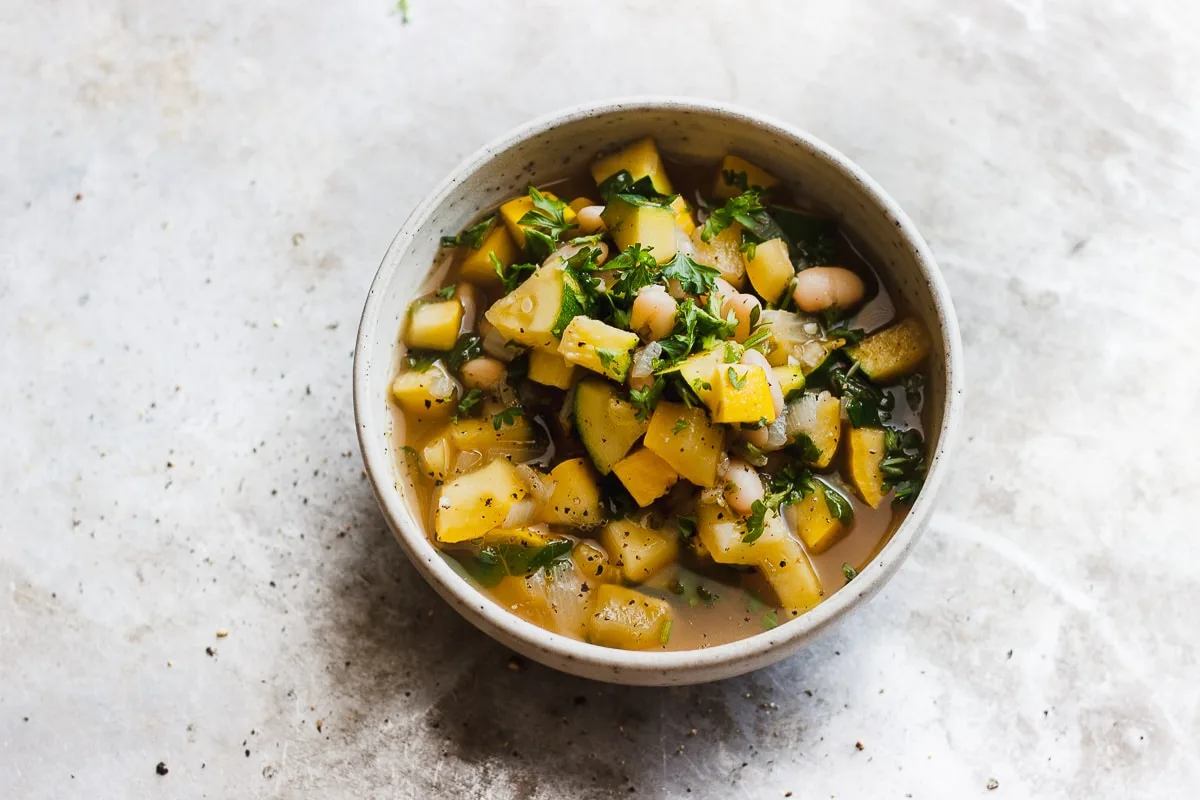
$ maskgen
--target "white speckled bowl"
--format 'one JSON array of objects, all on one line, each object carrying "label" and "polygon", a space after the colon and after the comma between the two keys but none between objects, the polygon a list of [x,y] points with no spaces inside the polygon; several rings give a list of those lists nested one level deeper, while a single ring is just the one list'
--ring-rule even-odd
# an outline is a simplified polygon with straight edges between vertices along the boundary
[{"label": "white speckled bowl", "polygon": [[[354,364],[354,399],[358,434],[367,471],[387,521],[410,559],[447,602],[485,633],[526,656],[554,668],[593,679],[625,684],[666,685],[711,681],[744,673],[786,658],[844,614],[873,595],[897,570],[924,529],[944,478],[961,411],[961,342],[947,287],[921,235],[889,196],[846,157],[801,130],[738,108],[691,99],[637,98],[577,107],[535,120],[481,149],[453,171],[411,214],[389,247],[371,287],[360,324]],[[466,582],[433,546],[404,499],[394,461],[394,447],[388,391],[399,362],[401,321],[411,300],[420,294],[438,250],[440,236],[458,231],[477,216],[521,192],[527,184],[547,182],[584,167],[597,151],[650,133],[665,152],[713,160],[730,151],[759,164],[818,202],[865,246],[893,292],[902,296],[935,334],[938,348],[928,386],[933,412],[928,438],[934,449],[924,490],[890,541],[854,582],[799,618],[746,639],[701,650],[670,652],[630,652],[591,645],[544,630],[502,609]]]}]

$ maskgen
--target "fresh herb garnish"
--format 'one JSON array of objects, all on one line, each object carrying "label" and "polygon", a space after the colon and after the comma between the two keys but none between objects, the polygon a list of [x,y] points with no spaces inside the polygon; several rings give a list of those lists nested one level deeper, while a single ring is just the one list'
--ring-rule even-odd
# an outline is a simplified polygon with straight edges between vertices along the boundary
[{"label": "fresh herb garnish", "polygon": [[653,255],[638,243],[627,248],[613,259],[605,264],[605,270],[620,275],[607,294],[624,307],[631,306],[638,291],[644,287],[656,282],[657,262]]},{"label": "fresh herb garnish", "polygon": [[[769,328],[769,324],[763,324],[752,332],[743,343],[743,348],[747,350],[754,349],[765,353],[765,348],[768,341],[771,337],[771,332]],[[754,311],[759,310],[755,306]]]},{"label": "fresh herb garnish", "polygon": [[476,388],[472,388],[461,398],[456,407],[455,418],[466,417],[472,416],[473,410],[483,398],[482,391]]},{"label": "fresh herb garnish", "polygon": [[628,170],[620,170],[602,181],[598,185],[599,193],[607,200],[616,195],[634,195],[643,198],[653,199],[663,197],[654,189],[652,179],[647,175],[635,181]]},{"label": "fresh herb garnish", "polygon": [[438,359],[439,355],[426,352],[418,351],[411,351],[406,354],[406,359],[409,369],[415,372],[424,372],[431,368]]},{"label": "fresh herb garnish", "polygon": [[635,415],[639,422],[644,422],[653,410],[662,394],[666,382],[663,376],[655,376],[653,383],[649,386],[630,390],[630,400],[635,408]]},{"label": "fresh herb garnish", "polygon": [[525,279],[537,269],[537,265],[532,263],[513,264],[506,267],[496,255],[494,251],[488,254],[494,270],[501,280],[506,294],[510,293],[523,283]]},{"label": "fresh herb garnish", "polygon": [[739,378],[733,366],[727,367],[727,376],[730,383],[734,389],[741,389],[745,387],[748,377],[744,376]]},{"label": "fresh herb garnish", "polygon": [[782,506],[796,503],[815,491],[814,481],[810,470],[801,464],[790,462],[769,477],[768,482],[768,494],[765,500],[775,510]]},{"label": "fresh herb garnish", "polygon": [[495,215],[491,215],[466,229],[457,236],[444,236],[441,240],[442,247],[453,247],[466,244],[474,250],[480,249],[488,231],[495,219]]},{"label": "fresh herb garnish", "polygon": [[927,468],[924,451],[924,441],[919,431],[912,429],[901,431],[888,429],[885,433],[885,455],[879,467],[885,478],[884,489],[895,488],[893,504],[911,503],[922,488]]},{"label": "fresh herb garnish", "polygon": [[569,539],[551,541],[540,548],[514,544],[495,545],[481,548],[474,559],[464,559],[462,563],[472,577],[486,588],[495,587],[504,577],[529,577],[544,569],[549,573],[569,559],[573,544]]},{"label": "fresh herb garnish", "polygon": [[515,406],[503,410],[494,415],[492,421],[494,429],[498,431],[505,426],[511,426],[515,424],[516,418],[524,416],[524,411],[521,407]]},{"label": "fresh herb garnish", "polygon": [[860,328],[847,328],[847,322],[843,321],[835,325],[826,327],[824,338],[827,340],[844,339],[846,344],[857,344],[866,336],[866,332]]},{"label": "fresh herb garnish", "polygon": [[743,192],[747,191],[750,187],[748,184],[748,177],[746,171],[722,170],[721,173],[722,179],[725,184],[739,189]]},{"label": "fresh herb garnish", "polygon": [[762,615],[761,620],[762,627],[766,630],[773,629],[779,625],[779,622],[776,610],[772,609]]},{"label": "fresh herb garnish", "polygon": [[848,369],[843,364],[838,364],[830,369],[829,376],[830,383],[842,397],[848,419],[853,427],[882,427],[890,418],[896,402],[893,396],[877,387],[864,377],[860,376],[857,363]]},{"label": "fresh herb garnish", "polygon": [[525,249],[536,262],[544,261],[554,250],[560,237],[572,227],[565,219],[565,212],[568,206],[565,202],[548,196],[539,191],[536,187],[530,186],[527,192],[533,203],[533,207],[521,217],[518,223],[525,231]]},{"label": "fresh herb garnish", "polygon": [[436,296],[443,300],[449,300],[453,295],[456,289],[456,285],[452,284],[438,289],[435,293]]},{"label": "fresh herb garnish", "polygon": [[842,570],[846,583],[848,583],[858,575],[858,571],[848,563],[843,563]]},{"label": "fresh herb garnish", "polygon": [[723,355],[724,363],[733,364],[738,362],[740,358],[740,355],[736,346],[732,342],[727,342],[724,347]]},{"label": "fresh herb garnish", "polygon": [[905,391],[906,401],[912,411],[917,412],[921,409],[925,379],[924,374],[918,373],[914,373],[902,379],[901,384]]},{"label": "fresh herb garnish", "polygon": [[659,639],[661,644],[664,645],[668,644],[671,635],[673,620],[667,619],[661,624]]},{"label": "fresh herb garnish", "polygon": [[412,459],[417,459],[417,451],[412,447],[408,445],[404,445],[401,449],[405,454],[408,457]]},{"label": "fresh herb garnish", "polygon": [[573,545],[570,539],[551,542],[537,550],[529,562],[528,569],[529,575],[543,569],[550,571],[560,562],[567,560],[570,556]]},{"label": "fresh herb garnish", "polygon": [[595,352],[599,360],[603,370],[609,370],[617,359],[625,353],[613,349],[595,348]]},{"label": "fresh herb garnish", "polygon": [[825,501],[831,515],[836,519],[846,525],[852,524],[854,515],[853,506],[843,495],[824,481],[817,481],[824,495]]},{"label": "fresh herb garnish", "polygon": [[802,432],[795,434],[795,439],[790,448],[802,461],[813,463],[819,460],[822,452],[808,434]]},{"label": "fresh herb garnish", "polygon": [[677,523],[680,537],[684,540],[689,540],[696,535],[697,529],[697,522],[695,516],[678,516]]},{"label": "fresh herb garnish", "polygon": [[720,598],[720,595],[713,592],[703,585],[697,585],[696,589],[696,593],[700,600],[704,602],[706,606],[712,607]]},{"label": "fresh herb garnish", "polygon": [[446,357],[447,365],[454,371],[458,371],[464,363],[481,356],[483,352],[482,347],[482,342],[479,336],[473,333],[465,333],[460,335],[455,344]]},{"label": "fresh herb garnish", "polygon": [[836,224],[831,220],[792,210],[772,206],[769,210],[770,216],[788,243],[793,260],[800,267],[823,265],[836,263]]},{"label": "fresh herb garnish", "polygon": [[769,508],[763,500],[755,500],[751,507],[751,512],[743,521],[745,532],[740,540],[744,543],[750,544],[758,540],[765,533],[765,518]]},{"label": "fresh herb garnish", "polygon": [[721,276],[720,271],[712,267],[698,263],[686,254],[680,251],[668,262],[662,266],[661,273],[662,277],[667,280],[678,280],[684,291],[698,295],[705,294],[711,292],[715,285],[715,280]]},{"label": "fresh herb garnish", "polygon": [[765,466],[768,462],[767,456],[756,446],[750,442],[743,440],[739,444],[746,461],[751,464],[757,467]]},{"label": "fresh herb garnish", "polygon": [[758,222],[754,215],[765,210],[761,202],[761,193],[751,189],[727,201],[721,208],[713,210],[702,227],[701,237],[704,242],[708,242],[735,223],[739,223],[748,228],[755,228]]},{"label": "fresh herb garnish", "polygon": [[677,435],[690,427],[690,422],[684,418],[678,418],[675,423],[672,429],[672,434]]}]

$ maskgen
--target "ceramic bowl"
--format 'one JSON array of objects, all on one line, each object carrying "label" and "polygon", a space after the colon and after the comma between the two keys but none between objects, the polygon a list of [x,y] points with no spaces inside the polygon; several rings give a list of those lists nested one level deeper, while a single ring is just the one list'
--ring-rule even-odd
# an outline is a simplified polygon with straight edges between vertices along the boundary
[{"label": "ceramic bowl", "polygon": [[[852,609],[866,602],[891,578],[916,543],[927,522],[948,469],[948,456],[962,408],[961,342],[947,287],[922,237],[902,210],[863,170],[828,145],[791,126],[742,109],[693,99],[639,98],[575,107],[528,123],[473,154],[414,209],[392,242],[370,288],[360,325],[354,363],[354,400],[358,435],[366,469],[388,524],[413,564],[448,603],[482,631],[517,652],[553,668],[589,678],[624,684],[665,685],[712,681],[751,671],[788,657]],[[457,573],[432,544],[407,503],[393,452],[404,443],[395,439],[387,394],[400,360],[399,332],[408,304],[426,288],[442,235],[455,233],[484,212],[522,192],[529,183],[540,184],[584,168],[596,152],[650,133],[663,151],[678,158],[714,161],[729,151],[748,158],[814,200],[867,248],[887,283],[924,322],[936,341],[927,393],[933,414],[927,437],[933,452],[924,489],[887,545],[850,585],[795,620],[745,639],[700,650],[669,652],[633,652],[601,647],[555,634],[521,619],[488,599]]]}]

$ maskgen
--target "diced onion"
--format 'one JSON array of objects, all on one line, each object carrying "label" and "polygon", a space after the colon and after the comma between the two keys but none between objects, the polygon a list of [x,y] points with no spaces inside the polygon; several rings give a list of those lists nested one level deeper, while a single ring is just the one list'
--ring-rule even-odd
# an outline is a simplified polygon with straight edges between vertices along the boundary
[{"label": "diced onion", "polygon": [[533,521],[539,508],[537,501],[531,497],[526,497],[512,505],[501,527],[508,529],[523,527]]},{"label": "diced onion", "polygon": [[788,416],[786,412],[777,417],[774,422],[767,427],[767,437],[766,446],[759,448],[767,452],[778,450],[784,447],[787,443],[788,438],[787,429],[787,422]]},{"label": "diced onion", "polygon": [[653,362],[662,355],[662,345],[655,341],[636,350],[633,356],[630,371],[631,377],[640,378],[650,376],[653,372]]},{"label": "diced onion", "polygon": [[444,366],[440,362],[431,367],[436,373],[429,386],[429,392],[432,397],[439,399],[451,398],[456,392],[461,392],[461,386],[456,379],[451,376]]}]

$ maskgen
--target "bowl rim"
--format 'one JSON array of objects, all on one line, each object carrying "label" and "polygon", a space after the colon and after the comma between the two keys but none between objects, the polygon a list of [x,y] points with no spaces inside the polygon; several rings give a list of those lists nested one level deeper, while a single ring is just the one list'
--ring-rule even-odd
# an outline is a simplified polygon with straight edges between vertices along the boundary
[{"label": "bowl rim", "polygon": [[[467,619],[494,638],[498,630],[546,655],[557,656],[567,664],[578,663],[608,669],[618,681],[624,673],[657,674],[718,671],[728,677],[769,663],[772,650],[784,657],[878,591],[888,581],[920,538],[948,469],[947,463],[958,436],[963,398],[961,338],[948,288],[924,239],[904,211],[862,168],[836,149],[802,129],[769,116],[723,102],[694,98],[650,95],[614,98],[579,104],[542,115],[499,136],[464,159],[414,207],[388,247],[370,287],[358,328],[353,367],[353,394],[355,425],[366,472],[388,525],[410,559],[428,582]],[[490,600],[449,565],[420,526],[407,526],[404,500],[395,486],[394,467],[383,432],[368,428],[372,413],[368,406],[384,399],[370,396],[369,372],[377,349],[392,346],[392,340],[374,337],[381,312],[385,286],[393,279],[417,233],[452,190],[500,152],[579,119],[621,112],[646,111],[701,113],[759,127],[828,161],[844,178],[857,182],[880,210],[896,223],[932,296],[945,358],[946,383],[942,424],[922,492],[890,539],[854,579],[854,592],[845,587],[809,611],[770,630],[708,648],[673,651],[629,651],[595,645],[555,633],[523,619]]]}]

